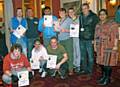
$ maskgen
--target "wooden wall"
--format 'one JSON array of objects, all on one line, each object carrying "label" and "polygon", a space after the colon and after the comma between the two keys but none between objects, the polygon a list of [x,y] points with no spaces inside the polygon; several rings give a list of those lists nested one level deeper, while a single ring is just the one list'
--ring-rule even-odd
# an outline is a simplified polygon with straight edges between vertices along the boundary
[{"label": "wooden wall", "polygon": [[117,1],[115,6],[112,6],[109,2],[109,0],[106,0],[106,6],[108,10],[108,13],[110,17],[114,17],[117,6],[120,5],[120,0],[115,0]]}]

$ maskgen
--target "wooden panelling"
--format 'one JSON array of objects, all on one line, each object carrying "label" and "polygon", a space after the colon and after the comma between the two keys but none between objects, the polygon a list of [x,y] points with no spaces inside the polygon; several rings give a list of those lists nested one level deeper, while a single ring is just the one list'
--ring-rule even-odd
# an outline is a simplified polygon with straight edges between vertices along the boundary
[{"label": "wooden panelling", "polygon": [[120,0],[116,0],[117,2],[115,6],[113,6],[108,2],[111,0],[106,0],[106,5],[108,12],[108,13],[110,17],[114,17],[115,16],[115,12],[118,5],[120,5]]},{"label": "wooden panelling", "polygon": [[13,2],[14,11],[14,15],[16,15],[16,9],[18,8],[22,8],[22,0],[12,0]]}]

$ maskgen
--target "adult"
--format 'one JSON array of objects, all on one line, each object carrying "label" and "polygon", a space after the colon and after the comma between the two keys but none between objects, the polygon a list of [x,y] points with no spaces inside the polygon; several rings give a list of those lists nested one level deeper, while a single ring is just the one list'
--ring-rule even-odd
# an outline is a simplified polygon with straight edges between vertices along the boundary
[{"label": "adult", "polygon": [[25,31],[24,33],[21,37],[17,36],[18,34],[17,35],[13,33],[16,31],[16,28],[17,30],[20,25],[23,26],[27,31],[27,22],[25,18],[23,18],[22,8],[21,10],[21,8],[17,8],[16,12],[16,16],[11,19],[10,24],[10,39],[11,45],[15,45],[13,44],[17,43],[21,44],[23,51],[23,52],[27,57],[27,39],[25,35]]},{"label": "adult", "polygon": [[68,59],[67,52],[66,52],[64,47],[58,43],[58,41],[56,37],[52,37],[50,41],[50,44],[47,48],[48,54],[51,55],[56,55],[57,57],[57,64],[55,68],[56,69],[49,69],[48,72],[50,75],[51,76],[53,76],[54,77],[58,71],[59,76],[60,74],[61,79],[65,79],[67,75],[68,69],[68,64],[67,63]]},{"label": "adult", "polygon": [[38,18],[34,17],[33,10],[30,8],[29,7],[26,11],[26,16],[27,24],[28,28],[26,32],[26,36],[28,40],[27,46],[28,50],[28,55],[27,55],[29,59],[31,56],[31,52],[33,47],[34,41],[35,40],[38,38],[39,38],[38,28],[38,24],[39,20]]},{"label": "adult", "polygon": [[67,51],[68,56],[69,60],[68,59],[69,69],[69,75],[73,75],[73,41],[71,36],[70,38],[70,24],[72,24],[72,19],[69,17],[67,15],[66,9],[62,8],[59,10],[59,14],[60,18],[59,21],[60,27],[59,31],[60,30],[58,35],[58,39],[60,43],[60,44],[64,46],[66,51]]},{"label": "adult", "polygon": [[[54,21],[58,20],[57,19],[57,17],[52,15],[50,7],[46,6],[44,9],[44,14],[45,15],[39,20],[38,31],[43,33],[43,42],[45,47],[47,47],[49,45],[50,39],[51,37],[56,36],[56,32],[54,31],[53,22]],[[51,21],[52,26],[46,26],[44,23],[45,20],[47,20],[43,17],[47,15],[48,16],[52,16],[52,23]],[[49,20],[49,19],[48,18],[48,20]]]},{"label": "adult", "polygon": [[79,39],[80,37],[80,42],[81,58],[81,70],[80,74],[81,73],[89,74],[91,76],[93,71],[94,57],[93,53],[94,54],[93,50],[94,52],[93,47],[93,43],[92,43],[94,39],[94,37],[95,27],[98,22],[98,18],[96,14],[91,11],[88,4],[87,3],[83,3],[82,6],[82,13],[81,13],[79,18],[80,24],[80,34]]},{"label": "adult", "polygon": [[[73,37],[73,61],[74,59],[73,63],[75,67],[75,72],[79,72],[80,70],[81,57],[80,46],[79,41],[79,37]],[[68,14],[69,16],[72,20],[72,24],[77,25],[79,25],[79,15],[78,17],[75,13],[75,10],[73,8],[69,8],[68,10]]]},{"label": "adult", "polygon": [[8,87],[12,87],[12,84],[15,82],[17,82],[18,78],[17,74],[18,72],[26,70],[30,72],[31,73],[32,73],[31,70],[30,64],[27,59],[25,55],[23,54],[22,53],[22,49],[21,45],[17,44],[15,44],[11,47],[10,52],[11,53],[8,53],[5,57],[3,61],[3,73],[4,71],[2,78],[3,82],[7,84],[8,85],[10,86]]},{"label": "adult", "polygon": [[95,47],[97,54],[96,63],[101,67],[102,73],[101,77],[98,80],[98,84],[101,85],[108,85],[110,83],[110,79],[112,71],[112,66],[116,66],[118,61],[118,50],[117,50],[119,34],[118,31],[118,24],[112,20],[111,21],[108,17],[108,14],[106,9],[101,9],[98,14],[99,16],[100,21],[97,25],[95,31]]}]

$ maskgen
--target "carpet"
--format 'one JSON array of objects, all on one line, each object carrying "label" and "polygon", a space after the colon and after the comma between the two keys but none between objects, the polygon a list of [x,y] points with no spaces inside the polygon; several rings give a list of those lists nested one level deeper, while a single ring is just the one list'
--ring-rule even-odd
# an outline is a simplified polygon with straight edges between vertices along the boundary
[{"label": "carpet", "polygon": [[[39,74],[40,73],[35,73],[35,75],[33,79],[31,79],[30,84],[31,85],[25,87],[120,87],[120,67],[113,67],[113,70],[111,79],[111,83],[107,86],[101,86],[97,85],[96,80],[100,75],[101,71],[100,73],[100,69],[99,67],[95,65],[94,73],[93,74],[92,78],[88,77],[90,76],[84,75],[78,75],[74,74],[73,76],[70,76],[64,80],[61,80],[58,76],[55,78],[50,77],[48,76],[45,78],[41,78]],[[13,86],[16,87],[18,86]],[[1,85],[0,87],[2,87]]]}]

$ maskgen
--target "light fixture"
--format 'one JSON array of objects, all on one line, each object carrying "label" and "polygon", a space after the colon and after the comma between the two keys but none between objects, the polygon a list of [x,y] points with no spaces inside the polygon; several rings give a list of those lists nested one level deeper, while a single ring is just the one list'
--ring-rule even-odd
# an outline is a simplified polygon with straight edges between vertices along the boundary
[{"label": "light fixture", "polygon": [[45,4],[42,4],[41,7],[42,9],[45,8]]},{"label": "light fixture", "polygon": [[117,5],[116,4],[116,0],[110,0],[109,3],[113,6]]},{"label": "light fixture", "polygon": [[41,3],[41,8],[44,9],[45,7],[45,0],[42,0]]}]

